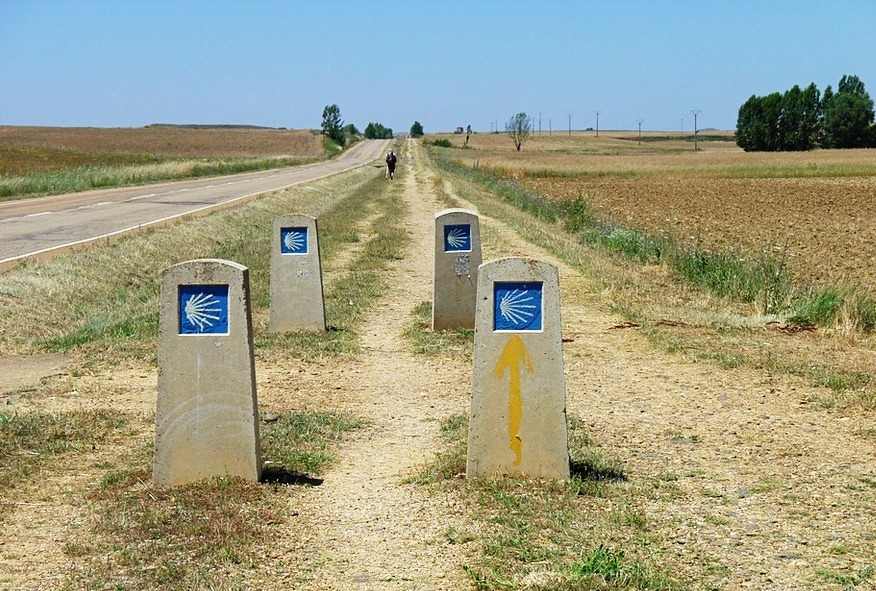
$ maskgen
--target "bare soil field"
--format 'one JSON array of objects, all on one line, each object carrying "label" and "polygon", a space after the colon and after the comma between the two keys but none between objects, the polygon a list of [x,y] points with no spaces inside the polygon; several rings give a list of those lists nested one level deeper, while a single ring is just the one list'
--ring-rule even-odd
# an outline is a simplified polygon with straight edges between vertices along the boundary
[{"label": "bare soil field", "polygon": [[0,126],[0,148],[48,148],[90,153],[139,155],[147,154],[164,157],[210,157],[283,156],[320,158],[323,154],[323,144],[321,134],[308,130],[289,130],[236,127],[194,127],[154,126],[138,128],[99,128]]},{"label": "bare soil field", "polygon": [[552,178],[527,180],[525,185],[535,191],[561,200],[583,196],[601,217],[623,225],[656,234],[668,234],[678,240],[707,247],[736,249],[755,259],[765,254],[777,258],[784,258],[797,279],[816,285],[851,284],[876,285],[876,180],[876,176],[848,178],[777,179],[611,179],[588,180]]}]

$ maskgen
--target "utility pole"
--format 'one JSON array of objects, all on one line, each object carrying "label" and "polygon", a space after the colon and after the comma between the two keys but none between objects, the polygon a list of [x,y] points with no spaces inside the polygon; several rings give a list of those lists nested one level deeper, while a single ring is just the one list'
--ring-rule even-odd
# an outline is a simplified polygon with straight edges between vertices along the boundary
[{"label": "utility pole", "polygon": [[553,136],[552,135],[552,121],[553,120],[549,119],[549,137]]},{"label": "utility pole", "polygon": [[642,124],[644,121],[644,119],[637,119],[638,127],[638,144],[640,147],[641,143],[641,128]]},{"label": "utility pole", "polygon": [[570,112],[568,115],[569,128],[568,126],[568,134],[571,138],[571,118],[572,114]]},{"label": "utility pole", "polygon": [[702,111],[698,109],[694,109],[690,111],[694,117],[694,131],[695,147],[695,151],[698,151],[698,138],[697,117]]},{"label": "utility pole", "polygon": [[539,112],[538,129],[538,134],[540,137],[542,130],[542,116],[541,112]]},{"label": "utility pole", "polygon": [[598,111],[595,111],[596,115],[596,136],[598,139],[599,135],[599,117],[600,111],[596,110]]}]

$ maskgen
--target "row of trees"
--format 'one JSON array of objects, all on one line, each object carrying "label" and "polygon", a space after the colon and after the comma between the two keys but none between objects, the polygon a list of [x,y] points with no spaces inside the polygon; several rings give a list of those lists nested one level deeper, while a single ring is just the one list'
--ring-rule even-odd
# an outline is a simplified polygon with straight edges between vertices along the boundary
[{"label": "row of trees", "polygon": [[740,107],[737,120],[736,143],[746,151],[803,151],[818,148],[849,148],[876,147],[876,127],[874,123],[874,102],[866,91],[863,82],[856,76],[843,76],[835,93],[829,85],[822,95],[814,83],[803,89],[796,85],[784,94],[777,92],[762,97],[752,96]]},{"label": "row of trees", "polygon": [[[339,145],[344,146],[349,137],[361,135],[358,129],[352,124],[344,125],[338,105],[334,104],[325,106],[322,116],[321,130],[324,135]],[[393,139],[393,130],[379,123],[369,122],[365,129],[363,134],[366,139]],[[412,137],[422,137],[424,133],[423,126],[416,120],[411,126],[410,133]]]},{"label": "row of trees", "polygon": [[364,131],[364,137],[367,139],[392,139],[393,135],[393,129],[386,127],[379,123],[375,123],[369,122]]}]

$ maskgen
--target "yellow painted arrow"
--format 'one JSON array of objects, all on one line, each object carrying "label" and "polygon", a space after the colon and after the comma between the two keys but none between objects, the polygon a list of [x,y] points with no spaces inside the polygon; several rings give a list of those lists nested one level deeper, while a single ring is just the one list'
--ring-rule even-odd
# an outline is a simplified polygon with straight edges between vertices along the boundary
[{"label": "yellow painted arrow", "polygon": [[533,367],[529,354],[521,337],[517,335],[511,335],[508,340],[501,354],[493,372],[496,377],[501,379],[507,367],[510,375],[509,390],[509,417],[508,430],[510,441],[510,447],[516,454],[515,466],[521,462],[521,440],[519,432],[522,419],[522,411],[521,371],[524,367],[528,373],[532,373]]}]

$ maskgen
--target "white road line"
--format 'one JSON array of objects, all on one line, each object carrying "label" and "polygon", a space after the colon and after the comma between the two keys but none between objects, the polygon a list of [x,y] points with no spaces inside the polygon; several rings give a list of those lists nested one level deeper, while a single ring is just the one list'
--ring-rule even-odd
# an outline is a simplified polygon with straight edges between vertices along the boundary
[{"label": "white road line", "polygon": [[[105,240],[113,237],[120,236],[139,230],[158,225],[182,217],[191,215],[217,207],[226,207],[230,204],[272,191],[280,189],[269,189],[267,190],[259,190],[243,195],[236,196],[214,204],[207,205],[183,212],[100,235],[63,244],[44,248],[36,251],[3,259],[0,259],[0,268],[7,264],[12,263],[53,251],[92,243],[101,240]],[[332,176],[339,172],[332,168],[317,176],[306,180],[290,182],[286,187],[314,181]],[[50,214],[50,211],[26,216],[31,217]],[[235,184],[243,181],[232,181],[224,184]],[[161,194],[169,194],[174,191],[169,191]],[[366,163],[358,166],[364,166]]]},{"label": "white road line", "polygon": [[110,201],[106,201],[108,202],[104,202],[96,203],[95,206],[100,206],[111,205],[115,203],[116,202]]},{"label": "white road line", "polygon": [[158,194],[152,193],[148,194],[131,197],[128,201],[134,201],[143,199],[156,196]]},{"label": "white road line", "polygon": [[24,217],[37,217],[52,214],[50,213],[54,213],[50,211],[47,211],[43,212],[28,214]]}]

